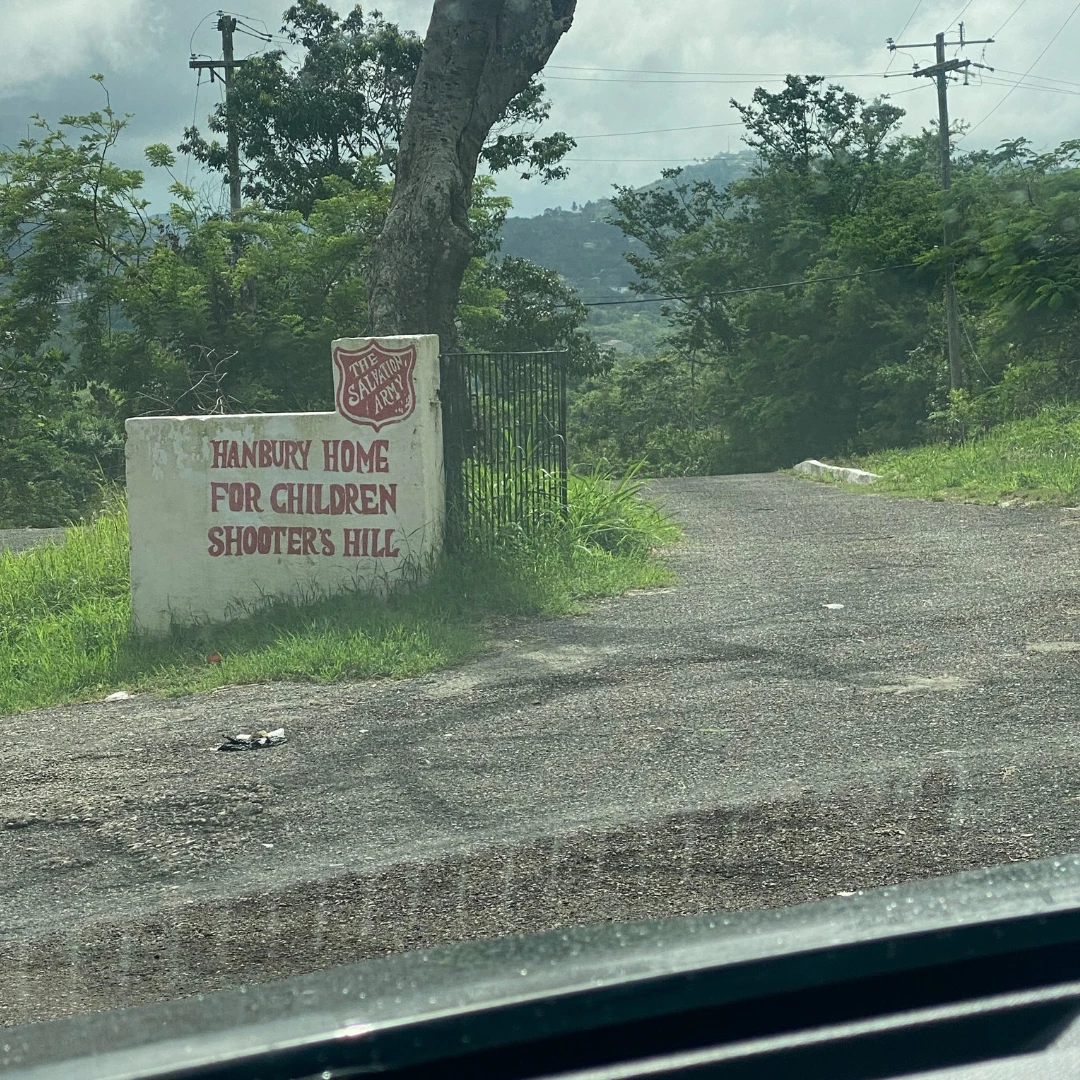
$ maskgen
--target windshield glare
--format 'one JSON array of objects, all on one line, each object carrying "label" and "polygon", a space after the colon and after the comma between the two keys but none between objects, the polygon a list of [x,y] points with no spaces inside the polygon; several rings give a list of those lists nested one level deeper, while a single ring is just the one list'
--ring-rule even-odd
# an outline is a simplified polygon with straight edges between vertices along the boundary
[{"label": "windshield glare", "polygon": [[0,115],[0,971],[0,1024],[10,1027],[204,994],[451,943],[639,920],[781,908],[1077,850],[1080,794],[1070,780],[1080,608],[1075,562],[1080,506],[1076,263],[1080,253],[1080,144],[1071,134],[1068,69],[1080,22],[1054,5],[971,3],[962,12],[900,0],[769,6],[670,0],[657,11],[619,0],[351,4],[252,0],[244,14],[80,1],[13,14]]}]

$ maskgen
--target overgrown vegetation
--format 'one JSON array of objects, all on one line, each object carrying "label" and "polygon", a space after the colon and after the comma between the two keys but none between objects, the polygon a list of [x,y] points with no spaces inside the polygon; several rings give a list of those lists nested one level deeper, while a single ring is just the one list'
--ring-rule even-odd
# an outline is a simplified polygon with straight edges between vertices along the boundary
[{"label": "overgrown vegetation", "polygon": [[[732,158],[715,179],[696,167],[639,190],[619,189],[611,202],[552,214],[539,248],[549,267],[498,250],[509,204],[489,176],[479,179],[470,216],[475,252],[458,301],[459,348],[570,350],[572,459],[588,468],[603,460],[658,476],[772,469],[806,457],[850,456],[953,440],[1075,400],[1080,390],[1077,263],[1080,258],[1080,141],[1036,154],[1023,137],[1004,142],[996,152],[957,153],[949,195],[939,191],[936,131],[899,135],[901,111],[885,101],[866,102],[818,78],[792,76],[778,94],[759,89],[741,110],[755,162]],[[329,340],[368,325],[365,265],[390,200],[395,139],[418,43],[379,17],[340,16],[309,0],[286,13],[286,29],[308,51],[295,72],[274,52],[243,69],[244,87],[275,122],[267,142],[254,127],[246,136],[248,204],[235,222],[180,182],[169,215],[152,215],[141,194],[142,174],[113,166],[110,155],[127,121],[110,109],[46,124],[0,161],[0,525],[61,525],[93,507],[99,485],[121,479],[124,418],[150,412],[320,409],[330,407]],[[967,387],[950,393],[943,333],[941,220],[950,216],[962,316]],[[633,287],[642,297],[677,297],[661,304],[585,308],[596,260],[615,251],[612,228],[596,217],[600,205],[620,229]],[[492,164],[557,169],[562,143],[505,140],[547,108],[534,88],[508,114]],[[377,131],[338,111],[318,122],[319,95],[355,69],[369,111],[388,96]],[[221,150],[190,131],[186,145],[218,170]],[[567,262],[556,250],[579,219],[585,248]],[[152,167],[172,171],[175,155],[160,144],[146,151]]]},{"label": "overgrown vegetation", "polygon": [[639,463],[620,476],[605,462],[600,462],[587,476],[571,475],[568,485],[568,533],[572,543],[582,550],[601,550],[612,554],[637,558],[648,554],[652,548],[673,542],[680,536],[678,526],[642,496],[644,481],[639,477],[644,463]]},{"label": "overgrown vegetation", "polygon": [[633,478],[620,484],[604,476],[573,480],[569,521],[528,539],[476,557],[446,558],[423,586],[399,590],[388,597],[351,593],[304,606],[276,602],[252,618],[223,625],[177,629],[166,639],[149,639],[131,633],[128,593],[127,528],[123,502],[116,498],[89,523],[70,528],[64,545],[46,545],[21,554],[0,553],[0,714],[59,702],[100,698],[119,689],[180,693],[227,684],[275,680],[326,681],[412,675],[462,661],[482,648],[486,633],[496,621],[527,614],[559,615],[575,611],[582,600],[667,583],[672,575],[651,557],[653,547],[676,539],[679,530],[661,514],[639,500]]},{"label": "overgrown vegetation", "polygon": [[1073,406],[1046,407],[1030,417],[1004,422],[952,443],[941,441],[906,449],[892,449],[844,461],[882,476],[872,487],[856,489],[865,492],[882,492],[941,500],[958,499],[971,502],[1071,506],[1080,505],[1080,412]]},{"label": "overgrown vegetation", "polygon": [[[474,251],[456,307],[459,349],[565,349],[570,353],[572,458],[583,474],[571,480],[571,515],[539,541],[504,545],[494,563],[446,562],[425,590],[272,609],[268,618],[147,643],[129,635],[123,512],[116,504],[72,531],[67,545],[0,559],[0,706],[12,709],[130,686],[174,690],[242,679],[398,675],[454,661],[477,647],[485,620],[527,611],[567,611],[579,599],[661,579],[647,551],[672,536],[671,526],[638,498],[641,476],[775,469],[809,456],[851,459],[885,475],[884,490],[929,496],[1075,502],[1080,372],[1080,140],[1040,154],[1019,137],[990,152],[957,153],[950,193],[939,190],[937,132],[899,135],[900,110],[883,100],[867,102],[816,77],[790,76],[778,94],[759,89],[740,109],[755,162],[740,159],[734,179],[674,170],[644,190],[618,189],[610,204],[639,298],[670,297],[661,304],[587,309],[587,284],[622,290],[631,279],[593,271],[618,245],[591,207],[550,216],[556,233],[587,217],[588,235],[569,276],[498,249],[509,205],[489,175],[477,180],[470,215]],[[365,266],[388,209],[400,123],[420,54],[418,42],[376,14],[341,17],[315,0],[304,0],[287,11],[285,31],[305,52],[296,70],[273,51],[243,67],[236,84],[256,119],[242,135],[248,204],[231,220],[216,201],[174,178],[170,212],[154,215],[142,194],[143,174],[112,163],[128,119],[111,108],[37,124],[36,133],[0,155],[0,526],[47,526],[79,520],[122,475],[124,419],[145,413],[324,409],[331,405],[329,340],[369,325]],[[533,136],[548,107],[536,81],[511,106],[484,153],[488,165],[557,176],[570,139]],[[946,258],[955,260],[964,334],[965,388],[949,389],[940,294]],[[182,148],[220,172],[222,148],[190,129]],[[174,173],[175,152],[161,144],[146,148],[150,167]],[[344,107],[333,89],[348,84],[360,96]],[[942,218],[951,221],[952,251],[942,248]],[[608,332],[617,336],[612,353],[597,346]]]},{"label": "overgrown vegetation", "polygon": [[[678,531],[638,498],[639,483],[601,471],[570,480],[570,518],[555,513],[541,532],[504,538],[497,551],[444,559],[422,587],[403,588],[386,598],[360,593],[304,605],[275,602],[256,618],[214,627],[178,629],[167,640],[149,640],[130,632],[126,523],[121,495],[94,514],[102,495],[123,481],[123,423],[130,415],[315,410],[331,408],[330,341],[369,327],[368,264],[391,202],[399,137],[424,46],[376,13],[339,15],[318,0],[300,0],[285,12],[283,33],[304,52],[296,68],[277,50],[252,59],[236,74],[246,203],[239,215],[226,214],[218,193],[179,181],[174,150],[160,143],[146,148],[147,163],[171,176],[170,211],[154,214],[143,194],[143,172],[115,165],[114,150],[131,118],[114,111],[101,76],[102,108],[52,122],[36,116],[31,135],[0,155],[0,527],[74,524],[65,544],[0,557],[0,712],[105,694],[121,687],[171,692],[260,679],[327,679],[409,674],[458,661],[480,647],[490,621],[519,614],[568,612],[582,599],[668,580],[649,552]],[[548,111],[542,83],[532,78],[495,125],[481,155],[490,173],[475,182],[470,212],[471,256],[457,300],[457,349],[565,350],[573,378],[603,369],[605,357],[586,331],[587,309],[554,271],[498,251],[498,234],[510,205],[489,175],[513,166],[546,180],[562,175],[561,158],[574,144],[562,133],[535,134]],[[179,148],[213,171],[224,171],[224,149],[192,127]],[[209,118],[211,134],[223,131],[223,109]]]},{"label": "overgrown vegetation", "polygon": [[[143,172],[116,166],[113,155],[130,118],[113,109],[101,77],[102,109],[53,122],[37,116],[28,138],[0,154],[0,527],[62,525],[92,508],[100,485],[123,481],[123,420],[136,414],[311,410],[332,408],[329,350],[331,339],[368,329],[367,262],[389,208],[398,138],[423,44],[376,13],[341,16],[317,0],[302,0],[285,12],[283,33],[305,51],[299,69],[290,68],[279,50],[252,59],[237,73],[234,87],[242,102],[246,205],[235,221],[224,212],[220,190],[199,191],[178,179],[175,151],[160,143],[146,148],[148,164],[173,178],[169,212],[153,213],[143,194]],[[497,254],[497,235],[510,205],[487,174],[476,181],[470,216],[474,252],[458,300],[459,349],[568,349],[575,373],[597,370],[602,354],[582,328],[588,312],[551,270]],[[490,171],[519,167],[546,179],[561,175],[560,159],[573,143],[561,134],[531,137],[548,108],[542,84],[535,80],[509,106],[483,151]],[[181,148],[215,171],[224,168],[223,148],[190,129]],[[223,110],[216,108],[209,128],[220,131]]]},{"label": "overgrown vegetation", "polygon": [[[977,431],[1077,399],[1080,388],[1078,257],[1080,253],[1080,142],[1070,141],[1048,153],[1035,153],[1025,138],[1006,141],[994,152],[954,152],[953,187],[940,191],[937,131],[899,135],[901,110],[882,100],[868,103],[815,77],[792,77],[778,94],[758,89],[748,104],[737,104],[758,159],[749,175],[724,187],[670,171],[666,187],[619,191],[613,201],[621,229],[634,243],[627,256],[638,273],[637,292],[679,298],[659,306],[669,326],[666,344],[653,355],[620,356],[609,372],[594,375],[579,389],[572,415],[577,457],[629,462],[644,458],[655,474],[738,472],[786,467],[803,458],[865,454],[965,438]],[[941,281],[947,253],[956,259],[967,383],[962,393],[949,392]],[[947,215],[955,241],[949,254],[942,246],[942,221]]]}]

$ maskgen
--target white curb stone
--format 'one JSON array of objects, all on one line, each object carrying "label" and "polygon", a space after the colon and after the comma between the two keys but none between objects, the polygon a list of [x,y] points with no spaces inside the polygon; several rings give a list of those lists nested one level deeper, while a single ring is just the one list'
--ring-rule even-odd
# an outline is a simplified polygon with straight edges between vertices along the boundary
[{"label": "white curb stone", "polygon": [[862,484],[871,484],[878,480],[881,476],[863,470],[830,465],[814,459],[807,459],[794,466],[794,471],[811,475],[827,475],[843,482]]}]

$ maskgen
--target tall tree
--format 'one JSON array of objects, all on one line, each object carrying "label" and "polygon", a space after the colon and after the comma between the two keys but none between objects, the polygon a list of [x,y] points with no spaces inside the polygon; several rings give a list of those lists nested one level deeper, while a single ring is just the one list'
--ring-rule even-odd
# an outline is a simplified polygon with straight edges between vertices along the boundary
[{"label": "tall tree", "polygon": [[[307,216],[316,201],[332,194],[325,178],[339,177],[360,188],[382,183],[379,166],[391,165],[422,48],[419,37],[385,20],[379,12],[364,13],[358,5],[344,18],[318,0],[301,0],[283,12],[281,32],[292,46],[304,50],[301,62],[294,66],[283,48],[250,57],[234,72],[231,92],[241,160],[242,187],[245,196],[274,209],[297,209]],[[180,148],[224,177],[228,171],[227,149],[217,138],[206,139],[196,125],[186,129]],[[210,113],[208,125],[211,135],[226,136],[230,121],[223,101]]]},{"label": "tall tree", "polygon": [[373,332],[380,334],[429,332],[439,334],[444,347],[452,345],[456,337],[454,313],[458,292],[472,253],[468,216],[477,164],[491,131],[548,60],[556,45],[571,26],[577,0],[435,0],[422,55],[400,141],[395,187],[387,220],[371,254],[369,306]]},{"label": "tall tree", "polygon": [[753,470],[787,464],[804,457],[913,441],[938,381],[923,359],[933,287],[933,266],[913,267],[937,246],[937,189],[926,163],[922,140],[897,137],[900,109],[823,87],[818,77],[791,76],[777,95],[758,89],[749,106],[738,106],[748,129],[747,141],[761,156],[751,175],[720,191],[710,183],[690,184],[671,171],[665,184],[642,190],[620,189],[613,201],[617,225],[643,247],[628,257],[639,276],[638,291],[677,297],[665,311],[674,329],[668,341],[691,373],[696,420],[703,417],[727,436],[722,449],[726,469]]},{"label": "tall tree", "polygon": [[[424,48],[418,36],[384,19],[378,11],[364,12],[358,4],[344,18],[319,0],[300,0],[283,13],[282,34],[304,53],[294,66],[283,49],[248,58],[233,76],[232,95],[240,150],[243,192],[273,209],[298,209],[307,217],[316,201],[334,193],[326,178],[339,177],[358,187],[380,187],[384,169],[394,172],[402,129]],[[492,172],[519,167],[526,178],[559,179],[567,172],[558,162],[574,143],[563,133],[535,134],[551,110],[542,84],[530,78],[506,105],[481,151],[481,159]],[[228,154],[219,140],[207,141],[196,127],[190,127],[179,148],[223,175],[228,171]],[[209,117],[209,131],[223,136],[229,128],[224,104],[220,103]]]}]

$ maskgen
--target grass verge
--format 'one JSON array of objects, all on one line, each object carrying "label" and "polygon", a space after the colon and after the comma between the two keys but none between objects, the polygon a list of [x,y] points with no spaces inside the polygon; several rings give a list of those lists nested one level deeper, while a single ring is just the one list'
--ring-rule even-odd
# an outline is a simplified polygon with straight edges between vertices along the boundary
[{"label": "grass verge", "polygon": [[[380,598],[369,594],[345,594],[310,605],[272,604],[256,617],[227,624],[183,629],[157,641],[132,634],[129,624],[128,538],[124,505],[117,500],[89,523],[68,529],[64,545],[46,545],[18,555],[0,552],[0,715],[46,705],[99,698],[119,689],[169,694],[208,690],[222,685],[280,680],[320,682],[417,674],[460,662],[480,651],[493,623],[520,615],[560,615],[575,612],[584,600],[669,583],[673,575],[650,555],[654,546],[676,539],[679,530],[652,508],[632,505],[625,488],[618,501],[625,511],[616,532],[620,543],[604,545],[592,534],[604,520],[602,480],[575,480],[570,494],[579,519],[526,543],[475,559],[445,559],[425,585]],[[212,654],[220,654],[221,663],[207,663]]]},{"label": "grass verge", "polygon": [[[1011,501],[1031,505],[1063,506],[1080,504],[1080,415],[1075,408],[1054,407],[1026,419],[1004,423],[958,444],[934,444],[902,450],[891,450],[833,463],[857,467],[879,474],[882,478],[872,485],[843,485],[861,493],[885,493],[943,501],[951,500],[992,504]],[[838,483],[826,477],[825,482]]]}]

